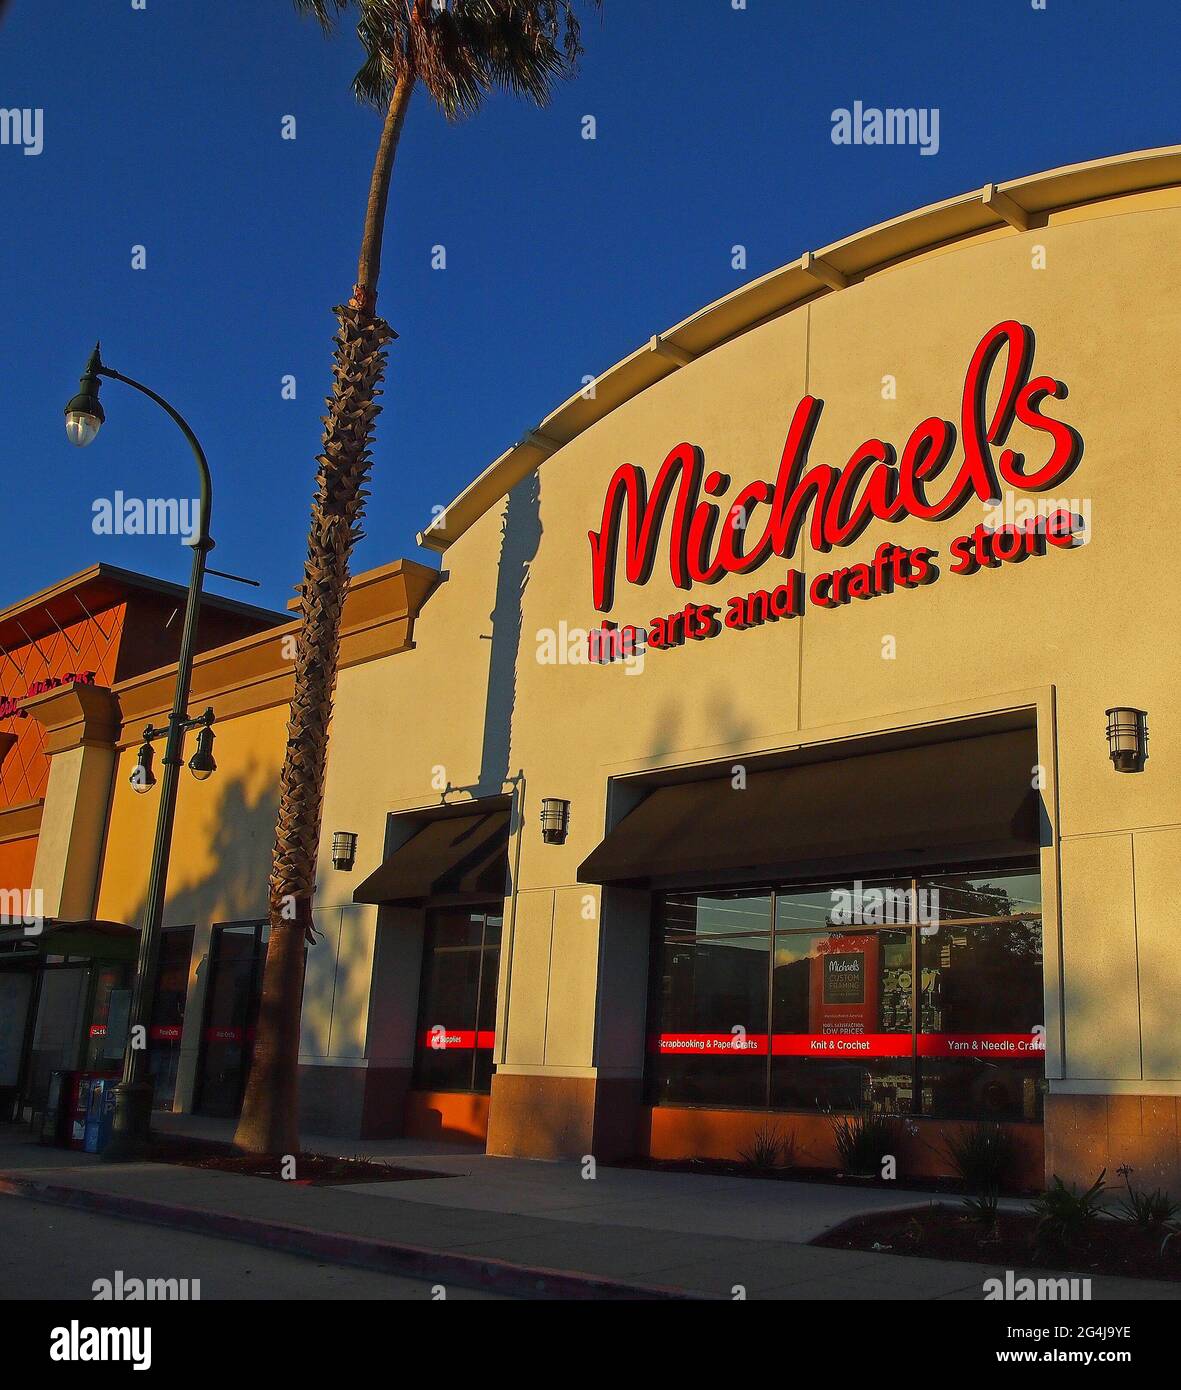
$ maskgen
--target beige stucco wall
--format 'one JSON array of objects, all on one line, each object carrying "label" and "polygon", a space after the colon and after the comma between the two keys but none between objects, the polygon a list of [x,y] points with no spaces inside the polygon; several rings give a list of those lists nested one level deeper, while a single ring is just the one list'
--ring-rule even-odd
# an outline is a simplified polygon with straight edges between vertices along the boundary
[{"label": "beige stucco wall", "polygon": [[[287,706],[278,706],[224,719],[215,725],[216,774],[200,783],[185,770],[180,777],[164,926],[192,925],[195,931],[175,1106],[186,1110],[193,1100],[214,925],[257,920],[267,916],[267,885],[274,834],[278,778],[285,742]],[[355,1065],[364,1057],[376,910],[351,906],[317,911],[315,918],[321,939],[309,958],[300,1060]],[[96,916],[136,924],[142,912],[158,806],[157,792],[137,794],[127,781],[137,753],[134,745],[119,754]]]},{"label": "beige stucco wall", "polygon": [[[216,773],[200,783],[185,769],[181,772],[163,926],[193,926],[194,935],[174,1106],[179,1110],[189,1110],[193,1098],[203,1021],[213,927],[218,924],[256,920],[265,916],[267,871],[274,830],[277,777],[283,749],[285,710],[268,708],[215,724]],[[141,921],[159,804],[158,789],[138,794],[128,780],[136,759],[136,744],[119,752],[114,778],[112,802],[98,895],[97,917],[138,925]],[[190,738],[185,757],[193,752]]]},{"label": "beige stucco wall", "polygon": [[55,753],[51,763],[33,873],[33,885],[42,890],[44,915],[69,920],[83,920],[91,917],[111,787],[114,754],[111,748],[84,744]]},{"label": "beige stucco wall", "polygon": [[[357,874],[322,872],[318,900],[324,909],[348,903],[357,880],[380,861],[387,813],[437,803],[444,781],[467,795],[493,794],[520,772],[524,819],[515,897],[507,906],[497,1045],[499,1070],[561,1075],[638,1072],[642,1059],[620,1018],[603,1019],[600,967],[632,1011],[642,1007],[642,952],[627,952],[645,926],[622,894],[617,911],[630,936],[613,942],[595,890],[576,884],[577,866],[604,835],[608,777],[644,766],[672,765],[1020,705],[1036,708],[1050,813],[1061,840],[1042,854],[1047,940],[1048,1070],[1058,1089],[1181,1093],[1181,1032],[1172,1026],[1173,978],[1180,962],[1170,918],[1181,839],[1181,707],[1174,636],[1180,592],[1168,506],[1181,404],[1171,384],[1181,332],[1181,202],[1174,190],[1076,208],[1031,231],[994,230],[892,268],[753,328],[661,381],[574,438],[452,544],[443,558],[448,575],[419,616],[414,650],[341,673],[324,817],[325,855],[333,828],[360,834]],[[900,447],[919,420],[933,413],[958,423],[964,374],[980,336],[1007,317],[1029,323],[1038,338],[1033,370],[1066,381],[1070,397],[1044,406],[1083,434],[1085,456],[1057,495],[1090,507],[1090,544],[964,577],[948,573],[947,543],[985,518],[974,503],[944,523],[872,524],[854,545],[821,558],[802,550],[793,563],[810,574],[871,557],[880,540],[938,549],[944,571],[937,584],[648,655],[643,672],[538,663],[538,632],[593,625],[587,531],[599,527],[606,483],[622,461],[654,473],[671,447],[690,440],[739,487],[755,477],[774,479],[792,411],[805,390],[826,401],[810,460],[843,465],[856,445],[875,434]],[[708,590],[678,591],[669,580],[666,540],[643,590],[619,581],[612,619],[629,623],[778,583],[790,564],[777,559]],[[1104,709],[1118,702],[1148,709],[1152,753],[1143,775],[1116,776],[1105,754]],[[572,830],[565,846],[544,846],[536,822],[543,795],[572,801]],[[1015,425],[1010,442],[1041,462],[1049,440]],[[357,948],[368,961],[372,937],[358,927]],[[882,377],[895,378],[897,399],[883,399]],[[883,659],[883,638],[894,638],[895,657]]]}]

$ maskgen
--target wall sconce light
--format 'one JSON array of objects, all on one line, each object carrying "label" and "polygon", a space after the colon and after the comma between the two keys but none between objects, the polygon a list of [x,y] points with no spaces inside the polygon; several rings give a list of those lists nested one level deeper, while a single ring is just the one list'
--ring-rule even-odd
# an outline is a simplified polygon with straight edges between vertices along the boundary
[{"label": "wall sconce light", "polygon": [[569,828],[570,808],[570,801],[554,798],[543,798],[541,816],[543,839],[546,844],[561,844],[565,842]]},{"label": "wall sconce light", "polygon": [[1148,735],[1146,711],[1131,707],[1116,707],[1106,710],[1107,722],[1106,733],[1110,756],[1116,771],[1128,773],[1142,771],[1148,755],[1147,748]]},{"label": "wall sconce light", "polygon": [[358,835],[353,832],[337,831],[333,833],[332,846],[332,862],[335,869],[343,871],[350,871],[354,868]]}]

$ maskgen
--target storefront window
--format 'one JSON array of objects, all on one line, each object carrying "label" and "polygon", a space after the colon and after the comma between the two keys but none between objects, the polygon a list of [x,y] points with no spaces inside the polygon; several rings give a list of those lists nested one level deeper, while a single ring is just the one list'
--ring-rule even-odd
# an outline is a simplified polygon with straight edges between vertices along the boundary
[{"label": "storefront window", "polygon": [[269,930],[265,921],[219,925],[214,928],[210,953],[210,977],[206,995],[205,1018],[195,1110],[217,1116],[235,1116],[239,1111],[250,1064],[255,1028],[261,996],[262,975]]},{"label": "storefront window", "polygon": [[[15,1090],[19,1083],[22,1060],[35,981],[33,970],[19,967],[0,971],[0,1092]],[[6,1114],[0,1113],[0,1118],[7,1118]]]},{"label": "storefront window", "polygon": [[83,1068],[97,1071],[121,1069],[128,1035],[131,994],[131,966],[121,963],[97,964],[91,1020],[86,1040]]},{"label": "storefront window", "polygon": [[77,1068],[80,1061],[80,1037],[84,1029],[89,992],[89,968],[87,964],[59,965],[48,964],[42,976],[33,1036],[26,1092],[30,1104],[36,1109],[41,1109],[49,1090],[50,1078],[53,1070]]},{"label": "storefront window", "polygon": [[488,1093],[491,1085],[502,919],[501,912],[454,908],[431,911],[427,919],[420,998],[418,1047],[416,1051],[415,1086],[419,1089]]},{"label": "storefront window", "polygon": [[149,1036],[148,1066],[153,1082],[153,1104],[156,1109],[171,1110],[174,1100],[189,976],[194,930],[190,927],[168,927],[162,930]]},{"label": "storefront window", "polygon": [[659,1031],[649,1039],[650,1083],[654,1101],[733,1106],[765,1105],[768,1044],[767,993],[771,938],[771,898],[767,895],[734,894],[667,896],[663,901],[660,925]]},{"label": "storefront window", "polygon": [[1040,1118],[1044,1051],[1042,959],[1038,875],[1029,869],[719,894],[667,894],[657,902],[646,1089],[651,1103],[814,1111],[870,1110],[884,1113],[1013,1120]]},{"label": "storefront window", "polygon": [[1041,1119],[1042,1108],[1041,1079],[1044,1075],[1043,970],[1039,884],[1036,874],[955,875],[921,882],[938,906],[936,921],[920,928],[921,991],[918,1047],[922,1113],[947,1118],[974,1117],[998,1120]]},{"label": "storefront window", "polygon": [[868,1109],[909,1113],[913,1094],[910,994],[911,948],[910,931],[856,930],[818,934],[776,933],[771,1084],[772,1106],[787,1109]]}]

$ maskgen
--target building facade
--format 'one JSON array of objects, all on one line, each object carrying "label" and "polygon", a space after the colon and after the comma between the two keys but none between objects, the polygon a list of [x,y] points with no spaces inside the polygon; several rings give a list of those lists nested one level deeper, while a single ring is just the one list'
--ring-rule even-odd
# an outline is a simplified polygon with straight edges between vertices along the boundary
[{"label": "building facade", "polygon": [[[97,883],[105,852],[120,715],[117,689],[177,656],[186,591],[179,586],[99,563],[0,611],[0,1114],[33,1113],[45,1098],[52,1070],[118,1066],[121,1056],[120,1009],[126,1006],[137,947],[135,920],[103,921],[96,910]],[[196,645],[206,651],[245,633],[271,629],[279,616],[261,608],[209,596],[201,615]]]},{"label": "building facade", "polygon": [[[300,1072],[308,1131],[466,1138],[500,1155],[733,1158],[772,1122],[803,1164],[834,1164],[833,1116],[872,1111],[899,1117],[902,1172],[946,1172],[948,1134],[979,1119],[1010,1127],[1027,1177],[1087,1178],[1128,1161],[1145,1181],[1180,1186],[1181,1037],[1171,1008],[1178,963],[1171,913],[1181,855],[1181,718],[1173,637],[1180,591],[1165,504],[1179,404],[1167,385],[1181,321],[1181,150],[1167,149],[1099,161],[976,190],[812,252],[693,315],[600,376],[483,472],[419,539],[443,558],[438,576],[402,561],[398,587],[358,579],[353,602],[376,604],[359,624],[400,633],[344,663],[337,688],[315,917],[321,940],[308,954]],[[238,736],[219,707],[219,750],[240,738],[239,799],[197,805],[206,788],[186,788],[168,922],[198,924],[184,1032],[194,1079],[176,1103],[205,1105],[227,1073],[209,1049],[248,1045],[250,994],[257,988],[273,776],[282,752],[282,711],[212,683],[210,701],[244,701]],[[98,913],[122,921],[151,830],[145,799],[115,793]],[[1145,712],[1151,742],[1112,761],[1106,726],[1113,707]],[[331,854],[337,832],[357,836],[354,856]],[[238,1083],[225,1082],[212,1108],[232,1111]]]},{"label": "building facade", "polygon": [[[284,753],[296,624],[295,617],[199,655],[194,665],[191,708],[214,708],[217,772],[205,782],[181,777],[164,922],[167,987],[157,994],[153,1070],[168,1083],[157,1083],[157,1105],[225,1118],[238,1112],[249,1066],[266,944],[267,881],[274,835],[278,777]],[[137,925],[142,911],[157,810],[155,794],[137,794],[130,780],[143,725],[162,722],[172,701],[175,666],[151,670],[113,687],[120,722],[113,742],[117,766],[105,850],[96,892],[99,919]],[[375,928],[359,911],[327,913],[328,930],[309,958],[305,1024],[310,1039],[320,1012],[336,1026],[324,1029],[323,1045],[309,1040],[310,1056],[326,1064],[364,1054],[367,979]],[[382,662],[411,648],[415,614],[438,578],[437,570],[400,560],[354,579],[342,620],[341,679],[357,665]],[[305,1087],[310,1123],[348,1134],[370,1127],[364,1116],[342,1107],[317,1113],[313,1104],[319,1071],[312,1071]],[[325,1077],[324,1096],[333,1097],[332,1077]]]}]

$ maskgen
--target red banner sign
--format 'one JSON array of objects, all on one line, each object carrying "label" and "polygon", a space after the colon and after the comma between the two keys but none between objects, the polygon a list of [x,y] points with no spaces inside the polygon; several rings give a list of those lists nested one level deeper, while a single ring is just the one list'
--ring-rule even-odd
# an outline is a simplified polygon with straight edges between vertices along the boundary
[{"label": "red banner sign", "polygon": [[206,1042],[219,1043],[241,1043],[243,1040],[253,1042],[255,1035],[254,1027],[244,1030],[240,1027],[232,1026],[212,1026],[205,1029],[204,1038]]},{"label": "red banner sign", "polygon": [[920,1056],[939,1058],[967,1057],[976,1060],[1026,1059],[1045,1056],[1045,1034],[959,1034],[941,1033],[920,1035],[918,1039],[918,1052]]},{"label": "red banner sign", "polygon": [[[873,1033],[843,1032],[837,1033],[775,1034],[688,1033],[665,1033],[649,1037],[649,1051],[662,1055],[707,1056],[767,1056],[769,1044],[773,1056],[840,1058],[908,1058],[913,1054],[911,1033]],[[968,1058],[975,1060],[1026,1060],[1044,1056],[1044,1036],[1039,1034],[960,1034],[942,1033],[918,1035],[917,1046],[918,1056],[943,1059]]]},{"label": "red banner sign", "polygon": [[649,1043],[650,1049],[665,1055],[687,1055],[766,1056],[768,1048],[768,1036],[762,1034],[707,1033],[666,1033],[652,1036]]},{"label": "red banner sign", "polygon": [[424,1031],[420,1036],[419,1044],[422,1049],[441,1051],[472,1050],[489,1050],[493,1048],[495,1037],[494,1030],[448,1029],[441,1027]]},{"label": "red banner sign", "polygon": [[788,1034],[774,1035],[772,1051],[774,1055],[783,1056],[860,1057],[910,1057],[912,1053],[912,1039],[910,1033],[850,1033],[822,1034]]}]

